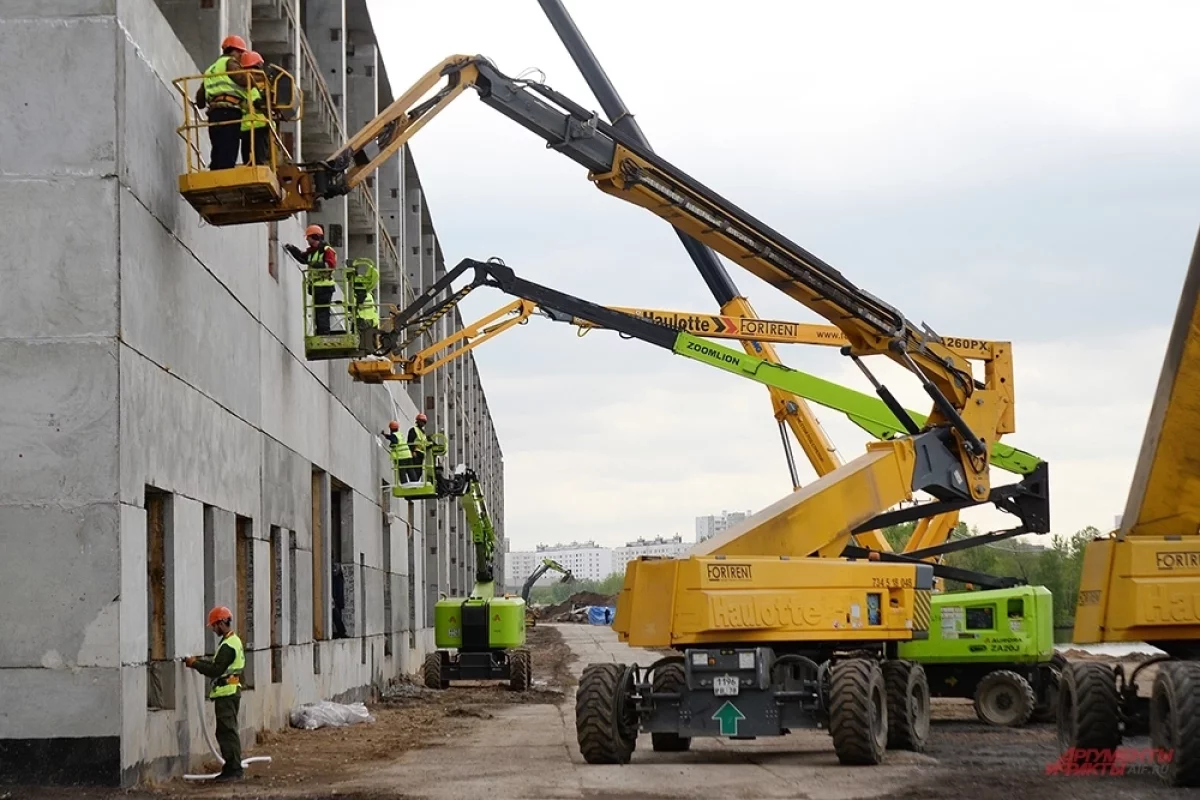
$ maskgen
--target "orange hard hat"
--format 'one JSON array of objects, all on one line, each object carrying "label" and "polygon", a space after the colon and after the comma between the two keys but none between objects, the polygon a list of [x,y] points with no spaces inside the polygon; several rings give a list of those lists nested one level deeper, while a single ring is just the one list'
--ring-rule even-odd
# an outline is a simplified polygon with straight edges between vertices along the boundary
[{"label": "orange hard hat", "polygon": [[242,37],[235,35],[232,35],[225,37],[221,44],[221,49],[223,50],[231,48],[235,48],[244,52],[248,50],[248,47],[245,41]]},{"label": "orange hard hat", "polygon": [[240,58],[240,64],[245,70],[264,63],[263,57],[258,53],[254,51],[246,51],[248,52],[243,52]]},{"label": "orange hard hat", "polygon": [[426,422],[428,417],[423,413],[418,413],[415,419],[419,422]]},{"label": "orange hard hat", "polygon": [[393,431],[398,431],[400,427],[398,422],[394,420],[389,422],[389,429]]},{"label": "orange hard hat", "polygon": [[305,231],[305,237],[316,235],[323,237],[324,233],[322,226],[317,224],[312,224],[307,227]]},{"label": "orange hard hat", "polygon": [[220,621],[232,621],[232,613],[229,608],[222,606],[218,606],[209,611],[207,619],[207,625],[211,626]]}]

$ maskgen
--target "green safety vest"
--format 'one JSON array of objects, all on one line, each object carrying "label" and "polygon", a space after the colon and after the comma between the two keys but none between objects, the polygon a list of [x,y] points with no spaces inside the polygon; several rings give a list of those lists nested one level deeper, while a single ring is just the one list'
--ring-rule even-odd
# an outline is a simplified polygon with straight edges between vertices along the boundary
[{"label": "green safety vest", "polygon": [[233,56],[220,56],[204,73],[203,85],[206,104],[209,108],[218,107],[241,107],[245,101],[245,91],[227,73],[227,65]]},{"label": "green safety vest", "polygon": [[241,130],[244,131],[265,127],[268,123],[266,115],[256,110],[254,103],[263,96],[257,87],[251,87],[243,110],[243,117],[241,123]]},{"label": "green safety vest", "polygon": [[411,458],[412,453],[405,439],[400,436],[399,432],[395,432],[396,443],[390,445],[391,456],[393,460],[402,460]]},{"label": "green safety vest", "polygon": [[[379,313],[374,298],[373,291],[378,284],[379,276],[378,268],[372,260],[367,258],[356,258],[351,261],[350,266],[354,269],[353,282],[356,294],[360,296],[357,318],[372,324],[375,328],[379,326]],[[365,264],[367,268],[366,275],[358,274],[358,268]]]},{"label": "green safety vest", "polygon": [[[243,643],[239,636],[231,631],[222,641],[220,646],[228,645],[234,649],[235,657],[222,676],[213,679],[213,684],[209,694],[209,699],[236,695],[240,689],[240,681],[245,665],[245,656]],[[229,680],[235,676],[237,680]]]},{"label": "green safety vest", "polygon": [[430,440],[425,433],[420,427],[414,425],[412,429],[416,431],[417,435],[417,441],[413,444],[414,449],[423,455],[427,449]]},{"label": "green safety vest", "polygon": [[332,271],[325,265],[324,258],[325,252],[333,249],[328,245],[324,245],[308,254],[307,264],[310,269],[321,270],[326,271],[313,273],[313,278],[310,282],[312,286],[336,286],[332,276]]}]

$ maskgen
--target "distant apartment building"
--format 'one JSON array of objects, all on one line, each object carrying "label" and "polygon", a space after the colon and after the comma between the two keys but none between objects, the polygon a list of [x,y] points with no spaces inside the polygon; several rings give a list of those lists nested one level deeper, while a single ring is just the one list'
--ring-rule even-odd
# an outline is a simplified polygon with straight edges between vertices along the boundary
[{"label": "distant apartment building", "polygon": [[723,510],[720,515],[710,515],[695,518],[695,543],[702,542],[723,531],[743,521],[754,513],[750,510],[732,512]]},{"label": "distant apartment building", "polygon": [[614,550],[613,559],[614,571],[624,574],[627,562],[644,556],[677,557],[684,554],[693,544],[685,541],[680,533],[668,538],[660,536],[650,539],[640,538]]},{"label": "distant apartment building", "polygon": [[[512,590],[517,590],[544,559],[549,558],[571,571],[576,580],[603,580],[614,572],[613,549],[596,545],[593,541],[549,545],[538,545],[534,551],[512,551],[507,554],[506,567],[506,584]],[[548,573],[535,584],[540,586],[556,582],[561,576],[557,573]]]}]

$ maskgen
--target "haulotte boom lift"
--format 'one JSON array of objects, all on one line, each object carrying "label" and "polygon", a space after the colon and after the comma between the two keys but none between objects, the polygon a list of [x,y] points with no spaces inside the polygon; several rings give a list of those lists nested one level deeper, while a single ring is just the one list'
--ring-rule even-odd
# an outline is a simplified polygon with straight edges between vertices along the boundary
[{"label": "haulotte boom lift", "polygon": [[1200,787],[1200,391],[1200,239],[1198,235],[1184,281],[1125,508],[1118,529],[1086,544],[1074,621],[1073,644],[1148,643],[1165,654],[1140,662],[1127,678],[1121,665],[1082,661],[1065,665],[1059,692],[1058,737],[1063,750],[1073,748],[1093,762],[1099,757],[1121,764],[1118,748],[1124,739],[1149,733],[1158,774],[1169,786]]},{"label": "haulotte boom lift", "polygon": [[[888,734],[887,712],[880,711],[886,665],[918,674],[911,665],[888,658],[883,642],[912,639],[912,593],[922,565],[841,562],[803,558],[812,553],[840,556],[854,532],[992,501],[990,442],[1014,430],[1011,371],[994,370],[977,382],[964,359],[949,351],[933,331],[912,325],[894,308],[858,288],[837,271],[547,86],[508,78],[482,57],[453,56],[437,66],[326,162],[279,165],[281,191],[267,199],[247,194],[240,203],[211,203],[183,192],[207,220],[230,224],[310,210],[318,199],[351,190],[469,85],[485,103],[543,137],[551,146],[589,169],[589,178],[605,192],[648,209],[839,326],[851,344],[842,350],[866,371],[863,356],[884,354],[914,373],[935,404],[924,428],[906,424],[907,436],[868,445],[868,453],[842,466],[736,528],[702,544],[689,559],[630,562],[614,628],[632,645],[681,649],[688,658],[661,666],[684,682],[655,704],[653,688],[636,666],[593,665],[585,672],[577,722],[590,761],[624,761],[632,751],[629,725],[621,721],[616,737],[585,736],[587,718],[602,726],[637,705],[636,724],[664,736],[775,735],[802,724],[831,720],[835,750],[846,763],[879,763]],[[1021,482],[1020,491],[1039,508],[1046,496],[1045,465]],[[884,511],[924,489],[938,501],[884,516]],[[792,716],[773,713],[790,691],[789,674],[807,700],[784,704]],[[1040,509],[1021,524],[1030,530],[1045,531],[1049,516]],[[846,657],[848,642],[859,655],[868,643],[880,645],[875,657]],[[888,585],[892,567],[909,573],[896,576],[903,586]],[[708,656],[719,674],[706,673],[699,663]],[[705,712],[714,697],[723,703],[711,717]],[[446,83],[432,98],[420,99],[444,79]],[[891,698],[899,715],[911,704]],[[231,175],[224,189],[236,192],[237,180]],[[733,595],[727,590],[740,582],[745,588]],[[842,712],[827,705],[840,697]],[[730,697],[753,713],[745,716]]]},{"label": "haulotte boom lift", "polygon": [[[920,666],[896,659],[832,658],[840,650],[856,650],[921,638],[927,631],[932,573],[960,580],[982,580],[980,576],[920,562],[921,552],[899,563],[807,559],[807,555],[837,556],[841,550],[823,552],[821,533],[805,531],[802,524],[788,534],[792,548],[787,558],[707,556],[630,562],[613,627],[634,646],[673,646],[684,653],[655,665],[649,682],[638,682],[638,668],[630,667],[628,688],[611,666],[591,665],[581,686],[577,720],[581,749],[593,763],[628,760],[639,727],[650,732],[656,749],[683,749],[694,735],[775,735],[814,720],[830,726],[839,758],[848,763],[878,763],[885,745],[922,749],[928,729],[928,686]],[[559,319],[582,320],[764,384],[794,392],[794,370],[712,343],[690,333],[580,299],[521,278],[499,261],[464,260],[392,318],[395,332],[442,315],[473,287],[489,286],[531,302]],[[1036,531],[1046,516],[1045,495],[1031,495],[1028,484],[996,489],[992,502],[1021,519],[1021,526]],[[916,480],[917,488],[941,496],[955,479],[939,470],[933,443],[920,451],[929,470]],[[854,686],[887,705],[897,725],[890,739],[885,730],[856,728],[855,719],[872,719],[870,707]],[[407,377],[390,358],[355,361],[358,380],[393,380]],[[834,514],[820,506],[827,500],[813,492],[799,516]],[[747,522],[748,531],[775,524],[779,515],[769,510]],[[774,627],[752,619],[761,602],[774,602],[759,613],[778,615]],[[860,484],[832,502],[849,503],[865,487]],[[916,572],[898,577],[884,572],[898,566],[912,566]],[[612,716],[620,706],[636,717],[628,724]],[[672,626],[670,640],[655,639],[659,625]],[[453,290],[454,281],[473,272],[468,288]],[[674,574],[645,574],[660,566],[672,567]],[[600,735],[610,723],[618,728],[614,738]],[[732,684],[721,679],[737,680],[737,694],[723,694]],[[956,469],[943,453],[940,470]],[[895,503],[912,495],[902,489]],[[902,623],[892,615],[914,615]]]}]

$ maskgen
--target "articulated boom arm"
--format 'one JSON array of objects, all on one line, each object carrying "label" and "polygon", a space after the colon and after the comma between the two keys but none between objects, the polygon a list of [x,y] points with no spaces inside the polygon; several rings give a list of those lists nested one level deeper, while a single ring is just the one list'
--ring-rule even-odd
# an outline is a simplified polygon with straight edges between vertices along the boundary
[{"label": "articulated boom arm", "polygon": [[[852,548],[852,535],[902,521],[921,519],[979,504],[967,490],[950,433],[942,427],[868,445],[868,453],[780,501],[742,526],[698,545],[694,554],[737,555],[838,556]],[[466,271],[475,273],[469,288],[488,285],[534,304],[553,315],[579,319],[755,381],[797,394],[809,375],[732,350],[662,324],[601,306],[517,277],[510,268],[496,261],[484,262],[465,259],[392,319],[394,332],[420,326],[466,294],[462,289],[453,292],[448,300],[438,299]],[[1021,519],[1017,527],[990,536],[1003,537],[1048,530],[1047,464],[1040,462],[1020,483],[991,490],[988,501]],[[370,380],[370,369],[390,372],[392,365],[387,359],[354,363],[361,379]],[[886,513],[888,508],[911,499],[917,491],[926,491],[939,501]],[[936,554],[914,550],[904,555],[886,554],[886,559],[917,560]]]},{"label": "articulated boom arm", "polygon": [[476,583],[471,596],[491,598],[494,594],[494,568],[496,537],[493,522],[487,510],[482,486],[473,472],[469,472],[465,491],[460,500],[470,530],[476,557]]},{"label": "articulated boom arm", "polygon": [[[928,424],[953,430],[967,492],[978,502],[986,502],[989,492],[988,449],[992,441],[1015,430],[1011,371],[991,369],[982,385],[974,379],[966,360],[949,349],[933,331],[917,328],[896,309],[853,284],[838,271],[561,94],[541,84],[509,78],[484,57],[458,55],[447,59],[430,71],[325,163],[310,166],[318,195],[328,197],[347,192],[364,179],[467,87],[475,89],[483,102],[543,138],[551,149],[558,150],[589,170],[589,178],[604,192],[648,209],[682,231],[771,284],[836,325],[851,344],[843,351],[857,360],[862,355],[884,354],[916,374],[935,405]],[[444,80],[446,84],[425,100],[421,99]]]},{"label": "articulated boom arm", "polygon": [[571,571],[562,566],[552,559],[545,558],[539,566],[531,573],[522,586],[521,595],[527,606],[529,605],[529,597],[533,587],[537,580],[544,574],[549,571],[555,571],[563,575],[559,582],[564,583],[570,582],[573,578]]}]

